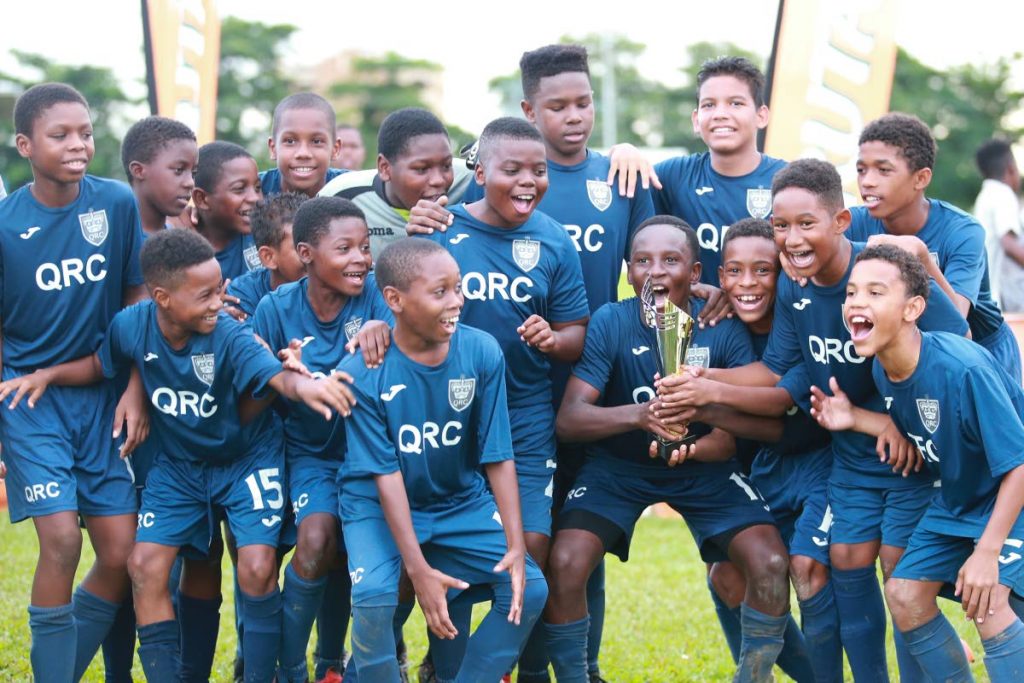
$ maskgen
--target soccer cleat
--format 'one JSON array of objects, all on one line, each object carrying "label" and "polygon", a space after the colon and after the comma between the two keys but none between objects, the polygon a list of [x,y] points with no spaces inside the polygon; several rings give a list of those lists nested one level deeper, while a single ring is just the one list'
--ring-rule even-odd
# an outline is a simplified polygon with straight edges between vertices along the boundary
[{"label": "soccer cleat", "polygon": [[499,683],[511,683],[511,674],[507,672],[501,679]]},{"label": "soccer cleat", "polygon": [[408,653],[403,639],[398,645],[396,655],[399,667],[400,679],[401,683],[410,683]]},{"label": "soccer cleat", "polygon": [[319,683],[342,683],[343,679],[343,675],[338,672],[334,667],[328,667],[323,677],[316,682]]},{"label": "soccer cleat", "polygon": [[964,653],[969,664],[973,664],[975,661],[975,656],[967,641],[962,638],[960,638],[961,643]]}]

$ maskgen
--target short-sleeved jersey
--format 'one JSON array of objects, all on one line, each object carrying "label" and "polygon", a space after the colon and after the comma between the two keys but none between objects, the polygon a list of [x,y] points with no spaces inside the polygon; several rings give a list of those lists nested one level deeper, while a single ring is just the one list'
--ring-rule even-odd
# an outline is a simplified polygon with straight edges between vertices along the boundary
[{"label": "short-sleeved jersey", "polygon": [[[985,230],[974,217],[945,202],[932,199],[929,203],[928,220],[916,235],[924,242],[933,258],[954,291],[971,301],[971,308],[967,317],[974,341],[979,342],[998,330],[1003,321],[1001,313],[992,298],[989,283],[989,268],[985,245]],[[854,207],[851,211],[853,219],[846,235],[853,241],[866,242],[871,235],[887,233],[881,220],[871,217],[865,207]]]},{"label": "short-sleeved jersey", "polygon": [[153,437],[157,439],[159,451],[170,457],[197,462],[222,463],[238,459],[273,438],[274,417],[271,411],[264,411],[245,426],[240,425],[238,406],[240,396],[264,392],[269,381],[282,370],[280,362],[256,340],[250,328],[239,324],[223,313],[211,334],[194,334],[182,349],[174,349],[167,342],[158,325],[156,305],[149,299],[129,307],[116,315],[98,352],[104,375],[109,378],[134,364],[139,370],[144,387],[152,406]]},{"label": "short-sleeved jersey", "polygon": [[[261,185],[262,195],[267,196],[281,193],[281,174],[279,169],[276,167],[259,173],[259,180]],[[347,172],[349,170],[330,167],[326,170],[325,180],[325,184],[335,178]]]},{"label": "short-sleeved jersey", "polygon": [[[364,212],[369,229],[371,253],[375,259],[387,245],[407,235],[406,228],[409,217],[409,210],[393,206],[386,197],[385,184],[374,168],[365,170],[349,172],[332,180],[319,192],[319,196],[338,196],[351,200]],[[453,159],[454,181],[447,194],[450,205],[461,202],[473,176],[472,172],[461,159]]]},{"label": "short-sleeved jersey", "polygon": [[142,240],[141,224],[135,198],[126,183],[87,176],[81,181],[78,198],[64,207],[45,207],[32,196],[31,186],[22,187],[0,203],[0,319],[3,365],[25,371],[50,366],[92,354],[99,346],[112,319],[121,307],[126,288],[143,284],[139,256]]},{"label": "short-sleeved jersey", "polygon": [[[826,390],[833,375],[853,404],[877,412],[884,412],[884,405],[872,379],[870,362],[857,354],[843,316],[847,282],[852,271],[856,256],[866,245],[853,242],[848,269],[839,283],[824,288],[811,282],[802,287],[786,277],[779,278],[772,329],[762,361],[773,372],[781,376],[802,362],[812,384]],[[880,462],[875,450],[876,439],[853,430],[832,433],[834,479],[848,485],[894,487],[918,485],[931,477],[925,471],[905,478],[893,474],[889,465]],[[920,321],[921,328],[965,334],[967,325],[952,303],[932,281],[928,305]]]},{"label": "short-sleeved jersey", "polygon": [[553,324],[585,319],[589,314],[579,259],[572,241],[561,225],[540,211],[535,211],[525,223],[513,229],[495,228],[472,217],[463,205],[452,209],[454,221],[447,231],[425,236],[446,247],[459,265],[465,302],[460,317],[465,323],[488,332],[496,338],[505,356],[507,371],[508,404],[512,409],[551,402],[550,362],[545,354],[523,342],[516,329],[534,313]]},{"label": "short-sleeved jersey", "polygon": [[346,481],[402,471],[411,510],[435,510],[455,506],[468,498],[484,495],[485,485],[479,466],[511,459],[513,455],[505,388],[505,367],[500,348],[490,335],[460,323],[452,337],[446,359],[437,366],[427,366],[412,360],[392,343],[379,367],[368,370],[360,357],[348,357],[338,368],[353,375],[356,403],[351,416],[344,420],[347,447],[341,476]]},{"label": "short-sleeved jersey", "polygon": [[[659,372],[655,332],[643,322],[638,298],[607,304],[596,311],[588,326],[583,355],[573,369],[572,374],[601,393],[597,405],[607,407],[645,403],[655,396],[654,375]],[[650,458],[648,452],[652,436],[640,430],[634,430],[585,445],[587,453],[604,461],[605,465],[625,474],[639,476],[689,477],[733,472],[737,466],[734,460],[716,463],[689,461],[670,469],[663,460]],[[739,320],[725,319],[714,327],[694,328],[694,335],[686,356],[687,365],[706,367],[736,367],[752,362],[754,358],[749,333]],[[709,425],[690,423],[689,433],[702,436],[711,431]],[[691,315],[696,317],[704,304],[699,299],[690,299]]]},{"label": "short-sleeved jersey", "polygon": [[697,234],[701,249],[702,282],[719,286],[718,268],[721,264],[721,250],[724,237],[731,224],[746,217],[765,218],[771,213],[771,184],[775,173],[786,165],[786,161],[763,155],[757,169],[747,175],[733,177],[719,174],[712,168],[710,152],[671,158],[656,165],[655,169],[663,186],[661,190],[654,191],[655,208],[659,214],[671,214],[683,219],[693,227]]},{"label": "short-sleeved jersey", "polygon": [[262,267],[257,248],[251,234],[237,234],[225,248],[215,253],[215,257],[221,267],[223,279],[234,279],[246,273]]},{"label": "short-sleeved jersey", "polygon": [[[376,285],[374,277],[371,273],[367,278],[361,295],[348,300],[334,320],[323,322],[317,318],[308,300],[308,277],[280,286],[261,301],[257,308],[253,325],[255,332],[275,350],[284,349],[292,338],[302,340],[302,361],[315,377],[326,377],[349,355],[345,346],[366,322],[379,319],[393,326],[393,317]],[[289,402],[284,424],[286,453],[289,458],[311,456],[335,460],[342,458],[344,429],[334,430],[332,424],[300,402]],[[355,353],[362,363],[361,351]]]},{"label": "short-sleeved jersey", "polygon": [[[777,385],[786,390],[794,402],[794,406],[789,409],[783,419],[783,434],[779,441],[771,444],[762,444],[760,455],[768,457],[791,457],[814,452],[828,444],[831,438],[829,432],[821,427],[809,414],[809,401],[811,381],[809,373],[802,362],[786,371]],[[761,359],[767,346],[769,334],[751,334],[755,358]]]},{"label": "short-sleeved jersey", "polygon": [[922,334],[918,364],[911,376],[900,382],[890,381],[877,357],[873,363],[873,377],[895,424],[918,448],[924,461],[941,479],[940,494],[933,500],[931,512],[925,517],[938,533],[974,534],[986,524],[991,514],[1002,476],[1024,463],[1024,392],[999,366],[993,356],[977,344],[952,334],[927,332]]},{"label": "short-sleeved jersey", "polygon": [[271,284],[271,270],[261,267],[243,274],[231,280],[226,293],[239,299],[238,308],[251,318],[255,315],[256,309],[261,300],[272,291]]}]

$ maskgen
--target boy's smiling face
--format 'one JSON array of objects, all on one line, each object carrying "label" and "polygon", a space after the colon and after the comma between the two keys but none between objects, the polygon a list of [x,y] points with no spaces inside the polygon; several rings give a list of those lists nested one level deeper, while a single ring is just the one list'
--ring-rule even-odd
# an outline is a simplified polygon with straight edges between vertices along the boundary
[{"label": "boy's smiling face", "polygon": [[219,176],[212,192],[206,193],[198,189],[194,196],[199,207],[207,215],[203,220],[209,220],[222,228],[241,234],[249,234],[251,230],[250,212],[262,196],[260,187],[256,163],[250,156],[239,156],[223,164]]},{"label": "boy's smiling face", "polygon": [[366,279],[372,267],[368,227],[364,220],[356,217],[346,216],[332,219],[326,233],[321,235],[315,246],[303,242],[298,245],[298,255],[305,264],[309,276],[318,280],[327,288],[349,297],[359,296],[363,291]]},{"label": "boy's smiling face", "polygon": [[686,234],[676,226],[657,224],[646,227],[637,233],[632,242],[628,271],[629,281],[638,297],[649,277],[656,307],[662,311],[666,298],[681,309],[687,310],[692,285],[700,281],[701,265],[690,252]]},{"label": "boy's smiling face", "polygon": [[803,188],[788,187],[774,194],[771,220],[778,249],[785,254],[800,277],[813,278],[829,265],[838,253],[841,241],[846,239],[842,234],[849,225],[850,213],[844,208],[835,213],[822,203],[817,195]]},{"label": "boy's smiling face", "polygon": [[446,134],[421,134],[408,140],[401,153],[392,161],[382,155],[378,155],[378,174],[386,184],[385,188],[389,201],[399,208],[410,209],[420,200],[436,201],[448,192],[454,180],[453,159],[450,141]]},{"label": "boy's smiling face", "polygon": [[92,123],[88,109],[79,102],[58,102],[40,112],[32,123],[31,134],[27,136],[22,134],[16,135],[16,145],[20,156],[30,159],[35,174],[52,182],[68,185],[77,183],[83,178],[95,152]]},{"label": "boy's smiling face", "polygon": [[221,297],[223,280],[219,263],[214,258],[188,268],[180,275],[175,285],[165,288],[160,286],[153,291],[154,299],[172,323],[188,332],[200,334],[210,334],[215,329],[223,303]]},{"label": "boy's smiling face", "polygon": [[755,324],[772,314],[779,272],[778,250],[773,241],[757,236],[745,236],[729,239],[723,251],[723,264],[719,269],[721,286],[728,296],[736,314],[747,325]]},{"label": "boy's smiling face", "polygon": [[287,109],[280,115],[276,135],[269,140],[271,159],[275,161],[281,174],[281,192],[295,191],[312,196],[324,186],[327,171],[340,149],[340,141],[336,138],[334,124],[324,111],[312,108]]},{"label": "boy's smiling face", "polygon": [[920,296],[910,297],[897,265],[880,259],[860,260],[854,267],[846,287],[846,296],[843,315],[857,354],[863,358],[874,356],[888,347],[900,332],[905,322],[916,320],[924,307],[924,300]]},{"label": "boy's smiling face", "polygon": [[877,140],[864,142],[860,146],[856,167],[859,192],[871,216],[883,221],[922,198],[923,194],[931,179],[931,169],[920,169],[912,172],[906,159],[898,148]]},{"label": "boy's smiling face", "polygon": [[497,227],[510,228],[519,226],[528,220],[547,191],[548,185],[546,150],[543,143],[537,140],[500,138],[493,141],[492,146],[476,169],[477,182],[485,186],[485,205],[481,221]]},{"label": "boy's smiling face", "polygon": [[184,211],[190,201],[192,192],[195,186],[194,175],[198,154],[196,141],[187,139],[171,140],[157,152],[149,163],[133,162],[130,167],[134,175],[136,185],[143,182],[142,196],[163,216],[178,216]]},{"label": "boy's smiling face", "polygon": [[691,114],[694,132],[699,135],[711,151],[720,154],[730,154],[742,151],[754,142],[758,130],[768,126],[768,110],[766,106],[757,106],[753,98],[750,85],[736,76],[722,74],[707,79],[699,89],[697,109]]}]

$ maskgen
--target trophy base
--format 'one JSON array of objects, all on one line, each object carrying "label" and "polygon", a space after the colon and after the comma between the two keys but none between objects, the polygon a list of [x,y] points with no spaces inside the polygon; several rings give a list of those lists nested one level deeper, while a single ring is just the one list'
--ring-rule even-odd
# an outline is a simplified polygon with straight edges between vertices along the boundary
[{"label": "trophy base", "polygon": [[682,447],[691,445],[699,438],[698,435],[686,435],[683,439],[671,441],[666,441],[660,437],[654,436],[657,443],[657,452],[659,457],[665,461],[669,460],[673,451],[678,450]]}]

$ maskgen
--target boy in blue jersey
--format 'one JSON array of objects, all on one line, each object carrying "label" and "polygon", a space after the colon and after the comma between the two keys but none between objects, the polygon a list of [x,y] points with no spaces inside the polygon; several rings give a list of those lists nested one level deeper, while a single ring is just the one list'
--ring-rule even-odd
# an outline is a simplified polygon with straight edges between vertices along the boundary
[{"label": "boy in blue jersey", "polygon": [[[828,433],[796,405],[798,401],[806,406],[810,383],[803,363],[788,371],[777,387],[765,388],[714,383],[694,396],[701,404],[700,419],[740,436],[735,430],[736,422],[728,415],[715,415],[716,408],[725,403],[750,413],[784,418],[784,428],[781,439],[760,442],[750,466],[750,478],[769,506],[790,554],[790,577],[799,602],[806,649],[800,648],[795,632],[786,631],[786,644],[778,659],[779,666],[797,680],[842,681],[842,654],[833,591],[829,579],[828,541],[832,515],[827,502],[827,485],[833,461]],[[770,222],[747,217],[731,226],[723,241],[720,280],[736,314],[750,332],[757,358],[763,355],[771,329],[780,268],[778,251]],[[716,610],[735,660],[740,650],[739,604],[745,591],[743,574],[730,563],[715,563],[710,573]],[[726,395],[719,400],[715,393]]]},{"label": "boy in blue jersey", "polygon": [[664,187],[653,194],[657,212],[676,215],[695,227],[701,248],[702,281],[717,286],[722,242],[729,227],[734,221],[747,217],[766,218],[771,210],[771,179],[786,162],[760,153],[757,147],[757,133],[768,125],[769,113],[764,100],[764,77],[760,70],[747,59],[740,57],[720,57],[703,63],[697,77],[698,94],[697,107],[691,115],[694,128],[708,148],[707,152],[672,158],[658,164],[654,167]]},{"label": "boy in blue jersey", "polygon": [[194,175],[199,160],[195,133],[186,125],[175,120],[158,116],[151,116],[138,121],[129,128],[122,142],[121,157],[123,168],[138,203],[144,239],[167,228],[168,219],[180,216],[188,206],[195,186]]},{"label": "boy in blue jersey", "polygon": [[[180,216],[188,206],[194,186],[193,174],[197,161],[196,134],[187,126],[170,118],[151,116],[138,121],[129,128],[122,142],[121,157],[123,167],[139,208],[143,240],[168,228],[168,219]],[[120,607],[117,617],[102,645],[103,651],[105,680],[109,683],[130,682],[135,648],[135,623],[133,603],[129,595]],[[138,498],[141,499],[141,492],[156,455],[154,442],[146,440],[131,453],[131,462]],[[179,561],[171,575],[169,588],[176,590],[179,582],[181,566]]]},{"label": "boy in blue jersey", "polygon": [[[377,366],[389,345],[392,316],[373,280],[368,231],[363,213],[350,201],[336,197],[319,197],[306,201],[296,212],[293,229],[295,247],[308,275],[304,278],[276,289],[259,303],[253,325],[255,332],[273,348],[285,348],[293,338],[301,340],[303,365],[316,377],[328,376],[354,348],[359,348],[367,365]],[[285,449],[290,495],[298,533],[294,556],[286,568],[283,595],[285,615],[279,681],[307,681],[306,644],[326,587],[328,570],[344,550],[339,544],[337,473],[345,444],[332,437],[332,426],[301,404],[289,404],[284,423]]]},{"label": "boy in blue jersey", "polygon": [[[936,596],[950,586],[961,599],[966,618],[974,620],[986,652],[985,665],[992,681],[1016,681],[1024,677],[1024,626],[1008,604],[1011,592],[1024,593],[1024,564],[1020,550],[1024,541],[1024,392],[991,354],[959,336],[919,331],[917,323],[929,299],[927,270],[911,255],[890,245],[870,246],[860,254],[846,287],[845,318],[859,356],[874,357],[872,374],[893,421],[916,446],[929,468],[937,473],[942,489],[933,497],[886,586],[886,598],[894,621],[923,676],[929,680],[973,681],[969,666],[955,630],[936,607]],[[813,409],[821,424],[830,429],[853,429],[878,434],[880,418],[853,406],[833,380],[831,397],[814,388]]]},{"label": "boy in blue jersey", "polygon": [[929,129],[920,119],[906,114],[890,113],[868,124],[860,135],[857,165],[858,188],[866,205],[854,208],[849,239],[868,242],[871,236],[882,235],[869,241],[893,243],[915,254],[969,323],[973,340],[988,349],[1017,382],[1021,377],[1021,355],[1015,338],[991,295],[984,229],[973,216],[947,203],[925,197],[935,160],[936,144]]},{"label": "boy in blue jersey", "polygon": [[[95,150],[87,101],[70,86],[50,82],[27,89],[16,102],[14,116],[16,150],[32,165],[33,181],[0,202],[0,325],[3,331],[3,380],[14,381],[36,376],[36,371],[97,350],[105,328],[121,307],[145,296],[138,258],[141,239],[138,208],[126,184],[85,175]],[[32,638],[31,661],[35,679],[45,683],[80,679],[110,627],[129,587],[126,563],[134,539],[135,495],[130,467],[118,457],[117,439],[128,417],[128,437],[120,452],[126,457],[138,442],[138,421],[146,418],[141,386],[136,375],[128,385],[131,393],[118,403],[116,383],[97,379],[88,386],[58,389],[39,401],[37,411],[22,407],[4,412],[0,442],[7,471],[8,507],[13,523],[32,517],[39,543],[39,554],[28,611]],[[97,555],[95,565],[72,596],[82,540],[78,514],[83,517]]]},{"label": "boy in blue jersey", "polygon": [[136,366],[154,409],[154,435],[160,446],[158,461],[151,472],[138,517],[138,538],[129,560],[139,630],[140,658],[149,681],[178,681],[178,630],[167,587],[168,576],[180,546],[208,549],[215,526],[214,506],[223,509],[239,544],[239,574],[245,617],[246,681],[269,681],[273,678],[281,630],[281,601],[277,586],[276,548],[286,493],[280,478],[283,461],[279,426],[273,413],[256,414],[243,426],[238,405],[245,396],[273,390],[292,400],[301,400],[328,421],[332,409],[347,415],[353,395],[341,383],[343,373],[319,381],[286,370],[246,327],[220,315],[222,282],[219,265],[209,244],[192,231],[170,230],[150,238],[141,252],[142,271],[153,300],[129,308],[115,316],[97,353],[4,384],[0,396],[15,392],[15,403],[25,394],[32,407],[49,385],[79,386]]},{"label": "boy in blue jersey", "polygon": [[[788,278],[779,281],[771,332],[761,361],[745,368],[705,371],[705,377],[735,385],[776,386],[787,372],[802,362],[812,383],[825,387],[832,376],[847,388],[854,404],[880,414],[885,409],[870,377],[870,367],[856,352],[841,313],[846,284],[855,257],[865,246],[845,239],[844,233],[850,222],[850,212],[843,207],[842,182],[835,168],[826,162],[806,159],[794,162],[774,176],[772,218],[776,243],[800,277],[809,280],[804,288]],[[879,443],[862,434],[843,430],[832,435],[833,464],[829,485],[829,499],[833,516],[830,550],[831,578],[840,619],[840,637],[857,680],[887,680],[884,643],[885,627],[884,607],[875,572],[875,561],[881,557],[883,575],[889,577],[933,491],[932,478],[921,469],[916,453],[890,422]],[[964,334],[968,325],[936,285],[936,294],[922,324],[929,328]],[[675,406],[672,387],[687,383],[688,376],[663,379],[661,390],[668,405]],[[903,659],[908,653],[897,635],[897,655]]]},{"label": "boy in blue jersey", "polygon": [[471,204],[452,207],[453,223],[444,233],[434,233],[428,237],[446,246],[460,266],[466,303],[462,319],[494,335],[506,357],[509,406],[527,546],[533,559],[543,568],[546,560],[551,526],[550,509],[555,462],[554,415],[551,401],[550,360],[571,363],[580,355],[589,312],[579,261],[573,243],[561,225],[536,210],[548,187],[546,156],[542,138],[533,126],[517,118],[500,118],[487,125],[480,140],[480,163],[476,169],[476,181],[485,188],[485,198]]},{"label": "boy in blue jersey", "polygon": [[221,266],[223,276],[229,280],[260,267],[261,263],[251,233],[251,211],[262,195],[255,161],[245,149],[233,143],[216,141],[202,145],[199,151],[193,195],[197,218],[196,230],[209,241]]},{"label": "boy in blue jersey", "polygon": [[400,565],[404,562],[431,631],[443,639],[458,635],[448,616],[446,592],[483,584],[493,596],[494,605],[471,638],[456,680],[468,682],[496,680],[511,666],[543,606],[548,591],[540,569],[526,554],[505,392],[505,366],[499,346],[490,335],[460,324],[463,305],[459,267],[444,249],[428,241],[408,239],[387,246],[376,264],[377,283],[396,319],[393,341],[380,365],[368,369],[361,357],[346,358],[340,369],[354,373],[356,400],[352,417],[345,420],[346,454],[342,472],[341,515],[350,552],[349,565],[353,580],[353,637],[355,674],[363,681],[398,681],[391,624],[396,605]]},{"label": "boy in blue jersey", "polygon": [[[763,501],[739,471],[733,438],[726,432],[692,421],[688,426],[678,414],[655,415],[650,406],[660,411],[654,388],[657,346],[653,330],[646,326],[638,297],[599,308],[589,326],[583,356],[574,368],[558,417],[558,434],[564,439],[589,443],[587,459],[560,512],[549,568],[551,595],[543,618],[548,648],[559,682],[587,682],[586,658],[587,610],[584,589],[590,573],[607,551],[626,561],[634,525],[648,505],[665,500],[684,516],[706,561],[733,558],[749,576],[751,586],[743,605],[744,641],[736,676],[738,681],[767,680],[782,644],[788,613],[787,553]],[[690,285],[700,279],[699,248],[694,230],[673,216],[656,216],[640,225],[632,238],[629,278],[637,293],[649,279],[659,306],[667,299],[693,316],[703,302],[690,297]],[[714,328],[696,329],[687,357],[689,365],[729,367],[743,365],[754,359],[749,337],[740,321],[726,320]],[[675,452],[668,462],[650,459],[651,434],[671,439],[684,430],[697,437],[691,448]]]},{"label": "boy in blue jersey", "polygon": [[237,307],[240,311],[242,320],[250,319],[254,314],[260,301],[268,294],[282,285],[300,280],[305,273],[305,267],[298,255],[292,233],[294,217],[298,209],[308,197],[300,193],[287,192],[265,197],[254,206],[250,214],[252,236],[262,267],[241,275],[228,284],[227,293],[237,298]]},{"label": "boy in blue jersey", "polygon": [[346,171],[331,166],[332,161],[338,158],[341,148],[341,141],[337,135],[335,111],[328,101],[315,93],[301,92],[286,97],[274,108],[271,137],[267,140],[271,158],[278,167],[259,173],[262,194],[269,195],[287,192],[294,192],[313,197],[333,178]]}]

